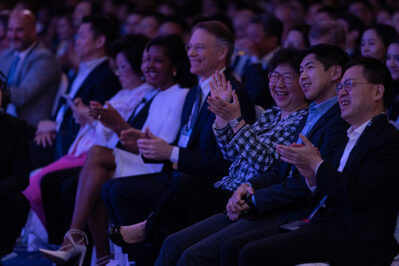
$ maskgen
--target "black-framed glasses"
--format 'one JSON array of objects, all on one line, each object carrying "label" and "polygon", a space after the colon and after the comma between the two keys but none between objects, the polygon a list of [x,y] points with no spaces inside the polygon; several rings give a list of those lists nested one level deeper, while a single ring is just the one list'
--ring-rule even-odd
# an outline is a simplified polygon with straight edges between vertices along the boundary
[{"label": "black-framed glasses", "polygon": [[270,72],[268,76],[269,80],[269,82],[274,83],[275,83],[279,80],[280,76],[284,84],[288,85],[292,83],[294,79],[295,75],[290,73],[278,74],[280,73],[274,72]]},{"label": "black-framed glasses", "polygon": [[346,92],[350,93],[352,89],[355,84],[365,84],[369,82],[355,80],[351,79],[348,79],[343,82],[341,82],[337,84],[335,89],[337,94],[343,89],[345,89]]}]

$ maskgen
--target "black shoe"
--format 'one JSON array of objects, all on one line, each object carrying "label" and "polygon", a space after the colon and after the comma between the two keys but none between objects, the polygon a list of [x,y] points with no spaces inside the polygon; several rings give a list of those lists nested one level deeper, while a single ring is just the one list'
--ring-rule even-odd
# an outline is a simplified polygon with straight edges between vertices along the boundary
[{"label": "black shoe", "polygon": [[107,234],[110,240],[115,244],[121,247],[123,247],[129,245],[127,242],[125,242],[120,232],[120,226],[111,224],[113,225],[110,225],[107,230]]}]

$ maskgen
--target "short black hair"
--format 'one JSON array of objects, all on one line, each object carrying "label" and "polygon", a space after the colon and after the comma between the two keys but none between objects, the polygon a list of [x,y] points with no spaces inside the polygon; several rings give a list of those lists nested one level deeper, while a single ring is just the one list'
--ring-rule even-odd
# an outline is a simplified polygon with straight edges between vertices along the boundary
[{"label": "short black hair", "polygon": [[175,35],[168,35],[166,36],[160,36],[153,39],[148,42],[145,48],[147,52],[151,46],[159,46],[165,49],[165,52],[171,63],[176,69],[176,74],[175,79],[177,83],[179,83],[180,87],[189,88],[193,87],[197,82],[197,77],[190,72],[190,63],[186,52],[185,45],[179,36]]},{"label": "short black hair", "polygon": [[348,62],[349,58],[348,54],[340,47],[334,45],[328,44],[319,44],[310,47],[302,51],[302,52],[300,57],[302,62],[307,55],[312,54],[314,54],[317,60],[321,62],[325,68],[326,71],[329,68],[334,65],[338,65],[342,67],[343,68],[347,62]]},{"label": "short black hair", "polygon": [[272,72],[273,71],[281,64],[286,64],[290,65],[299,75],[299,72],[300,56],[300,52],[298,49],[294,48],[282,48],[273,54],[273,56],[269,63],[267,68],[268,72]]},{"label": "short black hair", "polygon": [[132,69],[136,74],[141,75],[141,66],[142,56],[146,43],[150,40],[142,34],[130,35],[132,34],[127,34],[112,43],[109,50],[112,57],[116,58],[117,54],[122,53],[125,57],[129,63]]},{"label": "short black hair", "polygon": [[95,38],[96,38],[102,35],[106,38],[105,48],[108,52],[109,47],[112,42],[119,37],[119,31],[118,27],[114,21],[110,18],[108,16],[100,15],[89,15],[91,16],[86,16],[82,18],[82,23],[90,23],[91,25],[91,29],[93,33]]},{"label": "short black hair", "polygon": [[393,83],[392,77],[390,72],[386,65],[380,61],[376,59],[367,57],[358,57],[348,62],[344,69],[345,71],[354,66],[362,66],[363,70],[362,74],[367,81],[373,84],[381,84],[385,87],[383,98],[383,102],[385,109],[390,105],[392,101]]},{"label": "short black hair", "polygon": [[278,40],[278,44],[281,44],[281,40],[283,31],[283,25],[281,21],[278,18],[271,14],[262,14],[264,15],[259,15],[252,18],[250,22],[251,23],[261,24],[263,28],[263,30],[266,36],[275,36]]},{"label": "short black hair", "polygon": [[397,31],[396,30],[393,26],[385,24],[375,24],[374,26],[370,27],[368,27],[365,31],[372,29],[375,31],[380,38],[384,44],[385,48],[387,48],[390,43],[395,36],[397,35]]},{"label": "short black hair", "polygon": [[310,45],[309,37],[308,36],[310,28],[310,26],[306,24],[299,24],[290,28],[288,32],[293,31],[293,30],[299,32],[301,35],[304,41],[306,47],[309,47]]}]

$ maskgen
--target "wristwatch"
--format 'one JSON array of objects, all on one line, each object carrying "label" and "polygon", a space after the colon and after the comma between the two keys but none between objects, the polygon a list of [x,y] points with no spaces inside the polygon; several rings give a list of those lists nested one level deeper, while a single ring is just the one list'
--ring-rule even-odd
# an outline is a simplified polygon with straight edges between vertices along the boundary
[{"label": "wristwatch", "polygon": [[241,116],[236,119],[232,119],[234,120],[229,121],[229,125],[233,128],[237,126],[242,119],[243,121],[243,117]]}]

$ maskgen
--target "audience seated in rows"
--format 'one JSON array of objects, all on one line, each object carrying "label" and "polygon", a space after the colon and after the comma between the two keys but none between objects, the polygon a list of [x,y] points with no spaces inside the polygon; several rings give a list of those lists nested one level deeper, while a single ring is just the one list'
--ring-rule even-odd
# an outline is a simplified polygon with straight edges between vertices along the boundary
[{"label": "audience seated in rows", "polygon": [[322,159],[319,152],[307,138],[303,137],[304,146],[300,147],[276,146],[283,161],[295,164],[306,179],[310,187],[316,188],[316,193],[327,196],[325,211],[318,223],[310,223],[296,230],[281,234],[280,226],[276,225],[263,229],[263,235],[253,231],[246,234],[254,236],[249,242],[241,243],[234,238],[228,245],[238,247],[241,251],[235,250],[236,257],[241,265],[292,265],[300,263],[324,261],[334,265],[389,265],[398,253],[399,247],[393,235],[399,208],[396,189],[399,184],[395,170],[399,156],[399,132],[389,123],[384,111],[389,106],[392,80],[388,69],[376,59],[358,58],[348,64],[342,80],[337,86],[341,115],[351,126],[348,131],[348,140],[344,142],[338,153],[329,161]]},{"label": "audience seated in rows", "polygon": [[[288,163],[281,162],[268,172],[254,177],[238,187],[227,203],[226,209],[227,213],[216,214],[194,225],[172,235],[165,239],[155,265],[204,265],[215,263],[226,265],[238,265],[238,257],[229,247],[225,248],[232,237],[239,236],[246,240],[245,233],[251,230],[258,230],[259,236],[262,232],[261,228],[265,225],[303,218],[311,201],[312,194],[299,169]],[[309,139],[320,151],[324,159],[328,161],[335,153],[345,138],[345,131],[348,126],[340,117],[340,113],[334,86],[341,80],[343,66],[347,61],[348,56],[342,48],[325,44],[321,44],[309,48],[301,54],[300,75],[299,80],[306,99],[312,102],[309,108],[309,114],[298,131]],[[299,137],[297,143],[302,144]]]},{"label": "audience seated in rows", "polygon": [[[97,146],[92,147],[89,151],[86,162],[80,174],[79,179],[74,210],[70,227],[63,242],[62,247],[67,247],[76,242],[81,248],[62,249],[58,251],[50,251],[42,250],[49,258],[58,261],[67,261],[80,253],[82,263],[85,247],[84,242],[85,236],[83,231],[87,223],[92,236],[98,260],[110,259],[110,253],[106,235],[106,229],[108,224],[104,206],[101,200],[101,185],[114,176],[118,177],[127,175],[156,173],[161,171],[163,166],[162,162],[145,164],[142,157],[138,154],[137,139],[144,139],[150,141],[156,141],[172,142],[178,133],[183,105],[188,91],[187,87],[194,85],[195,77],[189,73],[189,64],[184,45],[179,37],[171,35],[164,37],[158,37],[150,41],[146,46],[142,61],[141,68],[147,83],[158,90],[144,97],[144,103],[148,102],[148,113],[141,131],[130,126],[126,127],[125,121],[122,125],[117,125],[120,130],[120,139],[124,149],[113,149]],[[103,112],[99,112],[100,117]],[[54,178],[57,173],[53,173]],[[48,216],[53,215],[49,212]]]},{"label": "audience seated in rows", "polygon": [[[106,104],[104,110],[97,101],[90,101],[91,110],[89,114],[94,120],[81,127],[73,143],[69,148],[68,153],[52,163],[42,168],[41,170],[30,177],[30,183],[24,194],[31,203],[31,208],[41,220],[42,224],[46,227],[46,223],[42,203],[40,184],[43,176],[52,172],[70,168],[82,167],[87,157],[87,153],[92,146],[97,145],[113,148],[117,145],[119,137],[123,128],[127,128],[126,122],[147,94],[151,96],[157,93],[152,86],[142,81],[142,74],[140,68],[140,63],[144,47],[148,40],[145,36],[141,35],[133,36],[127,35],[111,45],[118,66],[117,73],[122,89],[113,96]],[[143,123],[137,127],[141,128]]]},{"label": "audience seated in rows", "polygon": [[[223,159],[221,152],[218,150],[212,128],[215,117],[208,109],[207,97],[210,93],[210,83],[214,72],[224,73],[231,84],[238,97],[244,120],[251,124],[255,121],[255,112],[249,96],[238,81],[234,79],[230,69],[226,68],[233,50],[233,36],[226,26],[219,22],[211,21],[200,23],[196,26],[187,48],[187,53],[191,63],[190,71],[199,76],[199,83],[188,95],[184,107],[180,127],[180,134],[171,145],[160,139],[154,147],[153,142],[143,139],[138,139],[138,146],[143,157],[153,160],[167,160],[173,163],[175,170],[158,174],[131,177],[109,181],[102,190],[109,191],[110,196],[103,199],[108,210],[111,222],[118,226],[122,226],[140,222],[139,226],[143,232],[146,224],[145,220],[150,212],[156,209],[158,204],[169,189],[182,186],[189,180],[198,180],[199,185],[197,191],[219,179],[227,173],[229,163]],[[203,201],[199,202],[200,206],[191,211],[193,215],[189,218],[185,212],[177,213],[177,209],[181,210],[181,203],[170,210],[165,210],[167,217],[176,217],[165,228],[167,233],[171,230],[177,230],[223,208],[224,202],[215,200],[224,196],[204,189]],[[147,238],[143,233],[129,240],[129,228],[125,227],[120,229],[125,235],[127,242],[140,242],[140,238]],[[136,260],[154,260],[153,256],[145,257],[135,257]],[[161,234],[157,237],[160,241],[164,237],[162,230],[153,232]],[[123,206],[117,202],[122,200],[128,204]],[[126,195],[125,199],[114,197],[118,195]],[[127,212],[119,208],[124,207],[129,208]],[[215,198],[214,203],[210,198]]]}]

